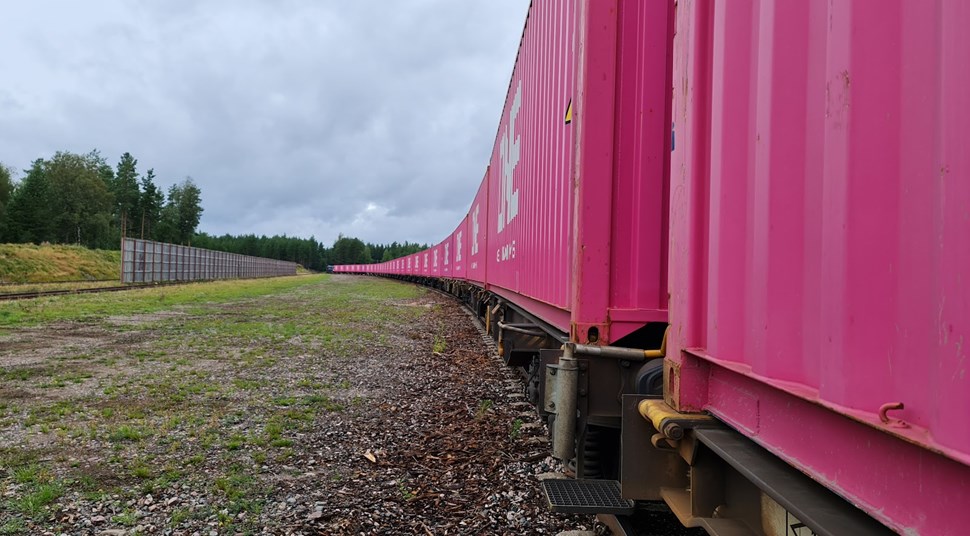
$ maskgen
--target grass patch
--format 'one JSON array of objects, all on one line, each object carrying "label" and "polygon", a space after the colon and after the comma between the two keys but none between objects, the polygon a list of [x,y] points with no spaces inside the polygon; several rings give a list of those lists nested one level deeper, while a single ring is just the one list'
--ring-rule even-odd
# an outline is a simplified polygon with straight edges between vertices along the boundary
[{"label": "grass patch", "polygon": [[256,390],[263,386],[263,382],[259,380],[237,378],[233,380],[233,385],[238,389],[248,391],[252,390]]},{"label": "grass patch", "polygon": [[[25,306],[15,304],[0,321],[15,328],[52,321],[69,321],[55,328],[111,338],[108,351],[62,348],[46,363],[0,369],[0,377],[19,398],[0,404],[0,414],[13,430],[26,423],[26,435],[51,446],[21,454],[0,448],[0,489],[14,489],[16,495],[0,498],[0,532],[24,533],[53,522],[64,493],[90,500],[118,500],[105,527],[132,527],[134,507],[126,506],[128,500],[150,493],[159,497],[182,485],[193,493],[214,494],[216,500],[201,509],[180,511],[165,523],[181,529],[189,518],[223,522],[218,531],[246,533],[254,527],[266,492],[280,465],[306,454],[302,438],[328,413],[367,402],[363,397],[351,397],[359,380],[333,365],[373,346],[381,330],[409,325],[432,309],[410,303],[426,291],[396,282],[364,279],[334,281],[323,275],[300,278],[209,283],[112,294],[42,299]],[[31,396],[41,387],[70,387],[67,391]],[[175,312],[129,319],[124,316],[165,310]],[[92,460],[74,453],[89,448]],[[10,524],[13,518],[25,520],[25,525]],[[74,358],[82,352],[92,352],[80,361]],[[77,398],[52,402],[64,396]]]},{"label": "grass patch", "polygon": [[520,437],[523,424],[524,424],[521,419],[515,418],[513,421],[510,428],[510,436],[512,439],[516,439]]},{"label": "grass patch", "polygon": [[225,450],[232,451],[239,450],[246,445],[246,439],[244,435],[238,434],[234,434],[226,443]]},{"label": "grass patch", "polygon": [[48,506],[62,496],[65,492],[65,486],[62,482],[53,480],[45,471],[36,468],[25,472],[21,472],[16,478],[24,487],[21,494],[9,501],[8,506],[13,510],[28,518],[39,519],[45,516],[48,511]]},{"label": "grass patch", "polygon": [[0,382],[21,381],[27,381],[35,377],[42,376],[48,376],[50,372],[50,368],[41,366],[39,367],[33,366],[35,367],[13,367],[0,369]]},{"label": "grass patch", "polygon": [[90,280],[120,280],[121,251],[93,250],[78,246],[64,245],[0,244],[0,283],[45,283]]},{"label": "grass patch", "polygon": [[341,405],[333,401],[330,397],[323,395],[310,395],[303,398],[303,403],[308,406],[319,409],[329,411],[339,411],[343,409]]},{"label": "grass patch", "polygon": [[247,495],[251,490],[255,481],[254,477],[241,470],[234,469],[227,474],[216,479],[214,483],[214,488],[226,496],[230,501],[236,501],[247,497]]},{"label": "grass patch", "polygon": [[39,466],[35,464],[16,468],[14,468],[12,472],[13,480],[19,484],[30,484],[40,482],[46,480]]},{"label": "grass patch", "polygon": [[20,518],[7,519],[3,524],[0,524],[0,535],[11,535],[26,534],[26,522]]},{"label": "grass patch", "polygon": [[146,431],[139,428],[127,425],[121,425],[110,432],[108,436],[109,441],[114,442],[135,442],[140,441],[150,434]]},{"label": "grass patch", "polygon": [[488,412],[493,407],[493,401],[489,399],[485,399],[480,401],[480,403],[476,412],[475,419],[479,420],[483,419]]},{"label": "grass patch", "polygon": [[298,399],[289,395],[288,397],[278,397],[273,400],[273,403],[277,405],[286,407],[294,405],[298,403]]},{"label": "grass patch", "polygon": [[46,512],[46,507],[63,495],[64,491],[64,486],[60,483],[54,482],[39,485],[22,496],[11,501],[13,508],[24,515],[33,518],[39,517]]},{"label": "grass patch", "polygon": [[184,508],[180,508],[175,510],[171,513],[169,524],[172,528],[176,528],[182,523],[190,518],[191,514],[190,510]]},{"label": "grass patch", "polygon": [[137,517],[134,511],[130,510],[127,510],[111,517],[111,521],[115,523],[119,524],[123,526],[134,526],[137,520]]},{"label": "grass patch", "polygon": [[138,464],[131,469],[131,475],[135,478],[142,480],[152,478],[153,474],[150,468],[146,465]]},{"label": "grass patch", "polygon": [[[0,326],[11,327],[27,326],[50,322],[88,320],[116,316],[153,313],[179,306],[189,309],[192,314],[204,314],[208,312],[205,306],[276,294],[308,285],[317,284],[328,279],[326,275],[301,277],[219,281],[134,290],[122,293],[86,294],[7,302],[0,302]],[[291,329],[287,327],[279,332],[284,335]]]}]

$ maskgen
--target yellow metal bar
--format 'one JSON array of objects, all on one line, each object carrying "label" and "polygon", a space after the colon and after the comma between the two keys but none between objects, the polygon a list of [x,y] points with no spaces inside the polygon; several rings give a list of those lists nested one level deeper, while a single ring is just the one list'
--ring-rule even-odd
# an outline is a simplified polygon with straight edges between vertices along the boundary
[{"label": "yellow metal bar", "polygon": [[711,421],[713,417],[703,414],[690,414],[677,412],[669,406],[662,400],[654,399],[642,400],[638,405],[638,410],[641,416],[652,424],[654,428],[674,440],[682,438],[685,425],[689,428],[693,425]]}]

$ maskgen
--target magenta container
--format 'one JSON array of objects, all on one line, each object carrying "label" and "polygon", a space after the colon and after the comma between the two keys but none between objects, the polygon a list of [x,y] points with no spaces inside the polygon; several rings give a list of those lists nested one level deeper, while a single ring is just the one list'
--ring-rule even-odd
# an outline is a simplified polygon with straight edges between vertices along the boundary
[{"label": "magenta container", "polygon": [[[522,306],[582,342],[612,343],[651,321],[666,321],[666,167],[669,150],[669,112],[667,102],[669,64],[665,45],[668,34],[669,9],[666,3],[615,0],[589,3],[534,2],[531,7],[494,146],[487,178],[487,280],[489,289]],[[628,51],[618,56],[618,42]]]},{"label": "magenta container", "polygon": [[431,248],[419,252],[418,260],[419,268],[417,274],[424,277],[428,277],[431,276]]},{"label": "magenta container", "polygon": [[440,277],[452,279],[451,266],[451,242],[452,238],[450,235],[445,240],[438,244],[439,256],[439,262],[440,260],[439,269]]},{"label": "magenta container", "polygon": [[576,65],[576,4],[571,2],[535,2],[531,6],[492,153],[487,179],[488,209],[484,222],[487,232],[485,257],[490,288],[525,307],[565,331],[569,330],[571,297],[573,236],[571,232],[573,150],[576,125],[565,120],[570,103],[577,98]]},{"label": "magenta container", "polygon": [[[488,168],[463,224],[462,277],[495,292],[569,334],[575,342],[613,343],[649,323],[667,321],[666,279],[668,183],[667,176],[670,148],[670,61],[667,44],[672,13],[667,1],[601,0],[584,2],[535,1],[531,5]],[[412,275],[450,277],[434,261],[435,250],[442,259],[441,244],[420,255]]]},{"label": "magenta container", "polygon": [[465,219],[463,219],[456,229],[441,243],[443,249],[442,254],[442,277],[453,279],[464,278],[464,272],[462,256],[466,251],[462,249],[462,245],[460,241],[464,239],[464,231]]},{"label": "magenta container", "polygon": [[707,410],[902,534],[961,534],[970,523],[970,378],[967,354],[970,341],[970,95],[970,5],[961,0],[929,2],[730,2],[680,1],[674,45],[674,118],[676,142],[672,165],[670,277],[672,324],[669,402],[684,410]]},{"label": "magenta container", "polygon": [[431,261],[429,275],[432,277],[444,277],[443,268],[444,241],[430,248]]},{"label": "magenta container", "polygon": [[466,216],[455,230],[450,237],[451,249],[445,260],[450,263],[451,277],[457,279],[465,279],[467,274],[467,259],[469,254],[468,235],[467,227],[468,217]]},{"label": "magenta container", "polygon": [[467,236],[465,239],[468,246],[466,252],[462,254],[466,264],[466,279],[483,286],[486,280],[486,270],[487,266],[486,257],[487,215],[489,210],[488,199],[488,192],[489,174],[487,170],[466,217]]}]

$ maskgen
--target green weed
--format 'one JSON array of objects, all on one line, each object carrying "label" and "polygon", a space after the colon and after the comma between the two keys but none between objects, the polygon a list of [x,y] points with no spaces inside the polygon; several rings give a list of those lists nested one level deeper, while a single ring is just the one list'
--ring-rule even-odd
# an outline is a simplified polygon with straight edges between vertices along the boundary
[{"label": "green weed", "polygon": [[489,399],[485,399],[480,401],[480,403],[476,412],[475,419],[480,420],[484,418],[487,413],[493,406],[493,401]]}]

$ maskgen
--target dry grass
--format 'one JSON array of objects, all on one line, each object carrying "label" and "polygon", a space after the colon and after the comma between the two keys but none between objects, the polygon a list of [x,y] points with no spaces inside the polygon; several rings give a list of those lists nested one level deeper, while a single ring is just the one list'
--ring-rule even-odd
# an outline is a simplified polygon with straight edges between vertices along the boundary
[{"label": "dry grass", "polygon": [[17,244],[0,244],[0,284],[31,283],[47,283],[73,281],[120,279],[120,251],[92,250],[80,246]]}]

